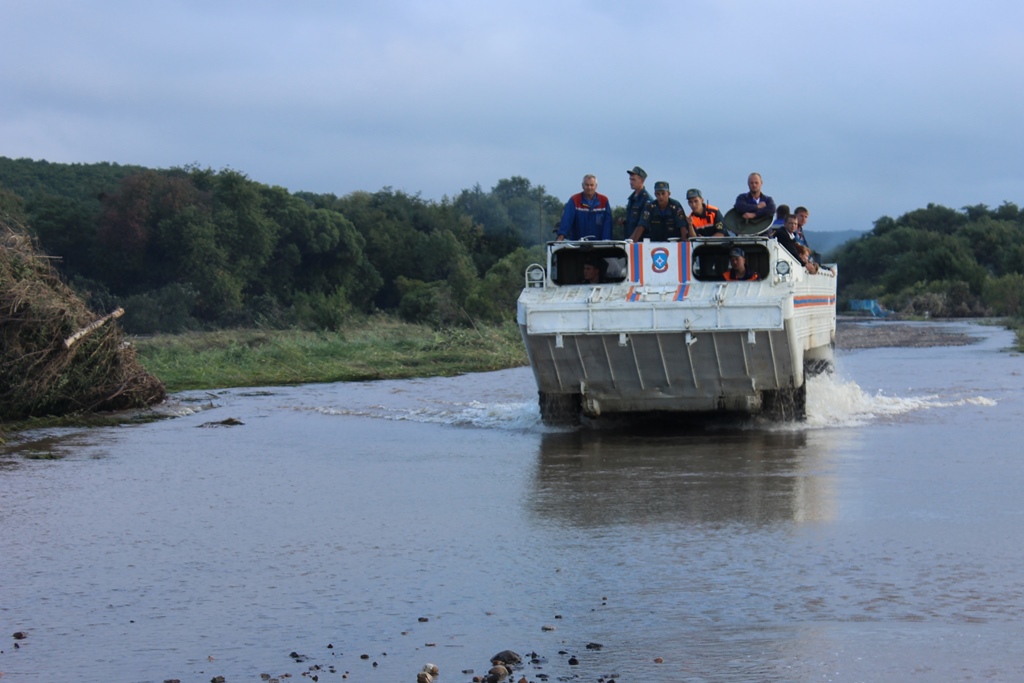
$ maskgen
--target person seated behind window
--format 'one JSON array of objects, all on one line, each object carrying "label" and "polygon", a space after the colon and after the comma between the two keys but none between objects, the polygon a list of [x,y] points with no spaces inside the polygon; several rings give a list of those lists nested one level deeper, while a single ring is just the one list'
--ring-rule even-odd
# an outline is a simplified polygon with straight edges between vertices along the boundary
[{"label": "person seated behind window", "polygon": [[753,281],[758,279],[758,274],[752,270],[748,269],[746,264],[745,251],[739,247],[734,247],[730,252],[730,269],[723,274],[724,279],[728,281]]},{"label": "person seated behind window", "polygon": [[588,257],[584,263],[583,270],[583,282],[580,284],[600,284],[606,282],[605,274],[607,269],[607,260],[597,257]]}]

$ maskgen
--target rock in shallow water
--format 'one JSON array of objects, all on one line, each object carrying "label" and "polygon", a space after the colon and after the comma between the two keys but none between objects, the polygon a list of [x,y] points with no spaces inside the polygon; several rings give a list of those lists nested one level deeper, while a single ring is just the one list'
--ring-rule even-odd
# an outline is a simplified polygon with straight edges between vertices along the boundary
[{"label": "rock in shallow water", "polygon": [[522,659],[520,655],[513,651],[509,650],[504,650],[492,656],[491,660],[492,664],[499,663],[508,666],[516,666],[522,663]]}]

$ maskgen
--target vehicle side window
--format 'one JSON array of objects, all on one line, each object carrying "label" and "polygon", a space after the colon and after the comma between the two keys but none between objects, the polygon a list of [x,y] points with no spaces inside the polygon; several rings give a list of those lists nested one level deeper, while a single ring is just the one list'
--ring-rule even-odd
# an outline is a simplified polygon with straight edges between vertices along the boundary
[{"label": "vehicle side window", "polygon": [[[692,270],[694,278],[699,281],[720,281],[724,279],[724,273],[730,269],[729,253],[734,244],[726,242],[722,244],[703,244],[694,249],[692,259]],[[743,245],[746,254],[747,267],[757,273],[759,279],[766,279],[769,274],[770,259],[767,249],[760,245],[752,245],[747,244]]]},{"label": "vehicle side window", "polygon": [[576,285],[584,283],[584,266],[589,260],[592,264],[596,261],[604,264],[601,282],[612,283],[622,282],[627,276],[627,260],[625,251],[618,247],[604,247],[591,249],[573,249],[567,248],[561,249],[553,254],[552,272],[551,276],[556,285]]}]

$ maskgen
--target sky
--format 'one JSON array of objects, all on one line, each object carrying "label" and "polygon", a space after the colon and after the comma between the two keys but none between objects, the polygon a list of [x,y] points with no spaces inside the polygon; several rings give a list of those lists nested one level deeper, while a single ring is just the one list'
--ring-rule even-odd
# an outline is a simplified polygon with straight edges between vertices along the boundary
[{"label": "sky", "polygon": [[654,180],[668,180],[677,199],[694,186],[714,205],[729,208],[752,170],[763,174],[764,192],[780,203],[808,206],[811,230],[868,230],[881,215],[895,217],[933,203],[955,208],[979,204],[1024,203],[1024,8],[1019,0],[950,1],[690,0],[635,2],[552,0],[487,1],[211,0],[0,0],[0,156],[70,163],[110,162],[160,168],[190,165],[240,171],[260,183],[338,196],[390,187],[434,201],[518,175],[564,199],[579,191],[583,174],[594,173],[614,205],[625,205],[629,190],[626,170],[640,164]]}]

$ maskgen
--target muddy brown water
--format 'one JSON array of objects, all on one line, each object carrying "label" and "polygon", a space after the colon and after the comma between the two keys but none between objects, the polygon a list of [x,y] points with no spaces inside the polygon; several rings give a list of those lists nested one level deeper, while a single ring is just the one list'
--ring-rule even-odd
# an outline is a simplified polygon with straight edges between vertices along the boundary
[{"label": "muddy brown water", "polygon": [[980,339],[970,346],[840,351],[837,375],[811,384],[805,426],[717,421],[698,426],[624,421],[562,432],[540,426],[529,369],[437,379],[188,393],[176,397],[177,418],[132,427],[34,432],[0,451],[0,671],[6,681],[260,681],[262,673],[280,680],[412,681],[428,661],[440,667],[439,681],[467,681],[488,671],[490,655],[507,648],[539,658],[513,675],[535,681],[885,681],[1021,680],[1024,670],[1024,525],[1022,435],[1024,358],[1004,351],[1013,338],[1000,328],[953,326]]}]

